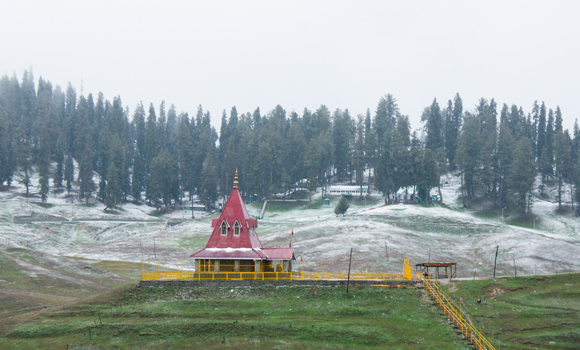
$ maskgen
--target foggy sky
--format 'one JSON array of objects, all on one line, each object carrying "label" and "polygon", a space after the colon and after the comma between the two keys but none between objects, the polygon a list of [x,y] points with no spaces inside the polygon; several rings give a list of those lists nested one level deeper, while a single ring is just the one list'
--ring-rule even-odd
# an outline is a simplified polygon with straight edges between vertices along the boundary
[{"label": "foggy sky", "polygon": [[433,1],[429,2],[347,1],[251,1],[158,2],[2,1],[0,27],[0,74],[17,75],[20,80],[25,69],[33,68],[35,82],[40,76],[65,89],[69,80],[81,93],[81,80],[84,94],[102,92],[110,100],[119,94],[132,113],[140,100],[147,107],[152,102],[157,108],[162,100],[193,116],[199,104],[211,112],[213,125],[218,129],[222,110],[236,106],[239,113],[251,112],[259,106],[263,115],[279,104],[289,112],[296,111],[300,116],[304,108],[314,110],[324,103],[331,110],[348,108],[354,117],[369,108],[373,114],[380,96],[390,93],[397,99],[401,112],[410,116],[413,128],[419,128],[421,111],[436,98],[442,108],[458,91],[464,100],[464,109],[471,110],[481,97],[495,98],[500,112],[503,103],[516,104],[529,113],[534,100],[545,101],[548,108],[562,107],[565,128],[571,128],[575,118],[580,117],[580,68],[580,38],[579,3],[571,1]]}]

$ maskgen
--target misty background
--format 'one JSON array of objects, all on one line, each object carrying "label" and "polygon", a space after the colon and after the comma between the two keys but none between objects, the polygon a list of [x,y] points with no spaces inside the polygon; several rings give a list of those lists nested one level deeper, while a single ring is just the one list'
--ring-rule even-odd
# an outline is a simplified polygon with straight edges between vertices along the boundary
[{"label": "misty background", "polygon": [[580,25],[576,18],[580,5],[576,2],[501,1],[469,2],[456,1],[368,2],[324,1],[263,2],[257,1],[176,2],[126,1],[122,2],[21,1],[2,3],[0,73],[21,78],[23,71],[32,68],[36,78],[42,77],[64,88],[70,81],[80,95],[102,91],[109,100],[119,95],[132,114],[138,102],[159,104],[163,100],[192,115],[200,104],[212,115],[212,125],[218,127],[222,111],[235,106],[241,113],[254,111],[258,106],[265,114],[279,104],[288,111],[314,110],[324,103],[332,110],[348,108],[353,115],[375,110],[380,97],[388,93],[395,97],[402,113],[409,116],[413,129],[420,127],[421,112],[435,98],[442,103],[460,92],[467,110],[473,110],[481,97],[502,103],[521,105],[528,114],[535,99],[561,108],[565,128],[571,128],[580,111],[575,98],[580,95],[579,44]]}]

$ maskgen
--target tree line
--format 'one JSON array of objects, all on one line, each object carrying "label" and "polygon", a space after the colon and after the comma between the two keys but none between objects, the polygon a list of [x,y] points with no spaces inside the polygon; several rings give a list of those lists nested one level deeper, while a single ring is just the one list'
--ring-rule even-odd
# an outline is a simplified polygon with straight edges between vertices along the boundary
[{"label": "tree line", "polygon": [[324,105],[313,111],[305,108],[302,113],[288,112],[278,105],[264,115],[258,107],[254,112],[238,113],[236,107],[222,113],[219,134],[211,124],[211,115],[200,106],[192,116],[162,102],[159,106],[138,104],[132,112],[123,105],[119,96],[107,101],[102,93],[79,95],[70,83],[64,91],[41,77],[36,85],[31,71],[25,71],[22,78],[3,76],[0,80],[0,184],[10,185],[16,178],[29,192],[31,172],[36,171],[39,177],[38,191],[44,204],[50,190],[74,192],[88,203],[90,198],[95,198],[112,207],[124,201],[145,202],[159,209],[172,207],[195,195],[211,208],[219,197],[229,194],[236,168],[239,175],[241,192],[245,195],[256,194],[263,199],[298,186],[307,187],[311,193],[319,186],[324,192],[329,184],[338,181],[374,187],[389,200],[403,188],[425,199],[441,187],[440,175],[449,171],[460,172],[463,204],[468,206],[475,201],[483,201],[483,208],[512,208],[523,216],[529,213],[534,180],[538,173],[543,181],[557,181],[560,207],[565,184],[569,185],[578,201],[580,132],[575,122],[573,135],[562,129],[562,114],[559,107],[553,110],[535,101],[529,114],[516,105],[498,107],[495,101],[482,98],[473,110],[465,111],[459,93],[442,107],[436,99],[421,113],[422,129],[412,131],[408,116],[401,113],[394,97],[389,94],[381,97],[375,110],[353,116],[348,109],[332,111]]}]

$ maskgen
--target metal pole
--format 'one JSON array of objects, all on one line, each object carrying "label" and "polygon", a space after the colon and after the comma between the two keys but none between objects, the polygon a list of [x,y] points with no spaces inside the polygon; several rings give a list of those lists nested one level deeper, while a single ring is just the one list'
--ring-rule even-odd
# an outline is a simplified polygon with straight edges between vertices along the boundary
[{"label": "metal pole", "polygon": [[347,279],[347,289],[346,291],[348,295],[349,288],[350,274],[351,268],[352,254],[353,250],[351,247],[349,263],[349,267]]},{"label": "metal pole", "polygon": [[154,242],[154,255],[156,259],[156,251],[155,238],[153,238]]},{"label": "metal pole", "polygon": [[497,245],[496,247],[496,251],[494,263],[494,268],[493,277],[495,280],[496,274],[496,266],[498,251],[499,246]]},{"label": "metal pole", "polygon": [[515,259],[513,259],[514,265],[514,276],[517,276],[517,272],[516,268]]}]

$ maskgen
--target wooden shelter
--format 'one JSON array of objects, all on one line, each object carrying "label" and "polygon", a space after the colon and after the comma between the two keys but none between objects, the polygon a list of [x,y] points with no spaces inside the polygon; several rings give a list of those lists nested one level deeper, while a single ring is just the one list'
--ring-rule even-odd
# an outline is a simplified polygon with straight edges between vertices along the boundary
[{"label": "wooden shelter", "polygon": [[250,217],[238,188],[237,169],[234,186],[219,218],[212,220],[213,231],[205,248],[191,255],[191,258],[195,259],[195,265],[198,272],[292,272],[292,260],[296,260],[293,248],[263,248],[256,232],[258,225],[258,220]]},{"label": "wooden shelter", "polygon": [[[427,276],[434,279],[445,278],[451,278],[456,277],[456,267],[457,263],[420,263],[415,265],[415,270],[418,274],[420,272],[423,276]],[[431,271],[428,269],[431,268]]]}]

